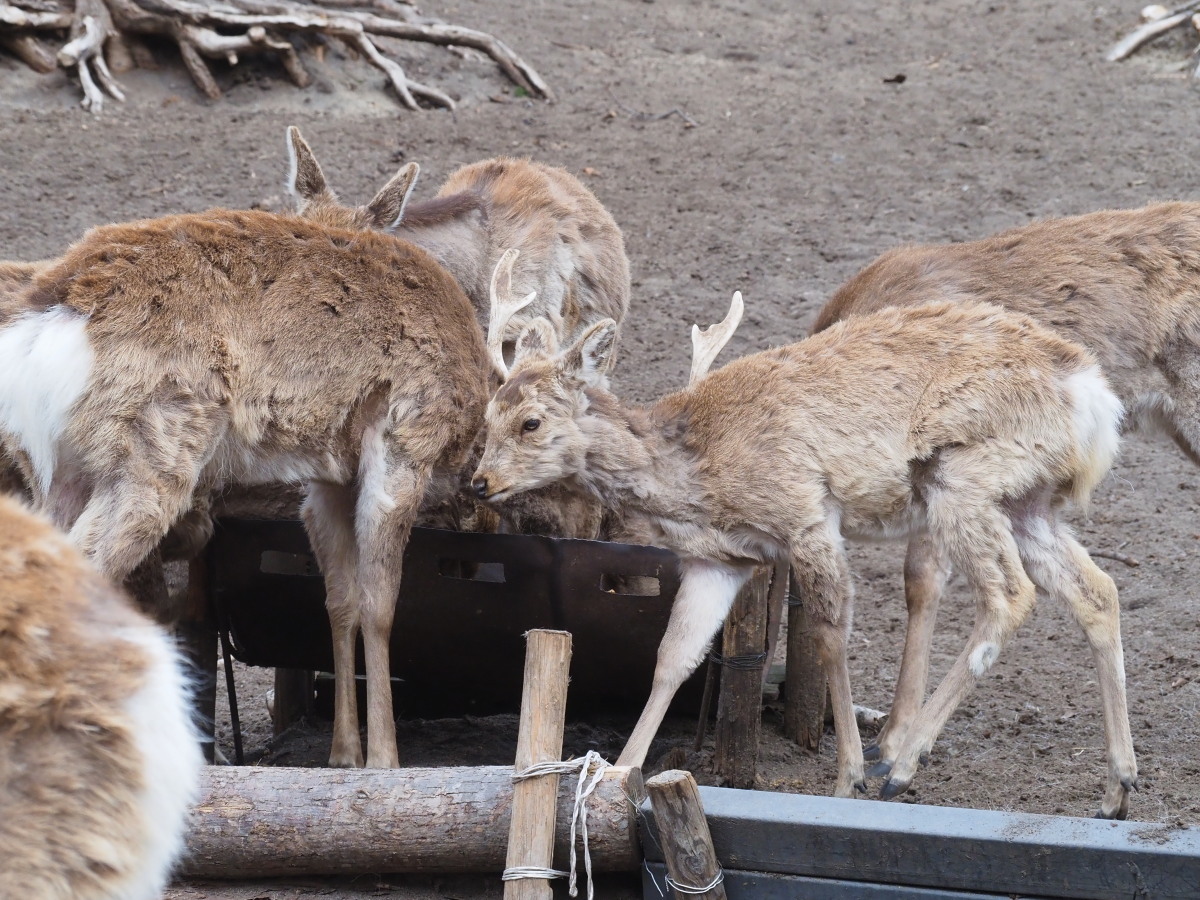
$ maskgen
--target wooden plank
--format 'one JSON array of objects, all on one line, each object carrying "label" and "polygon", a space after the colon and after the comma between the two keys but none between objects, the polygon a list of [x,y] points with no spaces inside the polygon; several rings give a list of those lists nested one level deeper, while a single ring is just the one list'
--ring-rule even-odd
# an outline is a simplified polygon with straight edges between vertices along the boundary
[{"label": "wooden plank", "polygon": [[[939,807],[716,788],[699,789],[719,859],[731,869],[967,891],[1082,900],[1127,900],[1136,896],[1159,900],[1194,900],[1200,893],[1200,828]],[[642,841],[648,857],[660,861],[656,835],[648,834]]]},{"label": "wooden plank", "polygon": [[[715,853],[695,779],[688,771],[669,770],[647,780],[645,786],[656,823],[661,848],[671,880],[682,888],[671,887],[676,900],[687,900],[690,895],[710,900],[726,900],[726,891],[719,878],[721,866]],[[711,884],[706,890],[699,890]]]},{"label": "wooden plank", "polygon": [[[201,797],[193,809],[182,868],[188,877],[215,879],[332,875],[352,873],[498,873],[504,867],[514,792],[511,766],[378,769],[328,769],[210,766],[202,772]],[[593,867],[601,872],[633,872],[642,864],[635,823],[641,784],[639,769],[614,768],[607,770],[588,801],[588,836]],[[556,819],[552,824],[557,868],[568,866],[570,817],[574,805],[575,779],[567,778],[559,788]]]},{"label": "wooden plank", "polygon": [[[864,882],[756,872],[726,871],[725,883],[729,900],[1008,900],[1009,895],[987,894],[885,884],[870,884]],[[643,900],[662,900],[667,892],[665,877],[667,870],[663,863],[647,863],[643,870]],[[1021,900],[1047,900],[1022,893]]]},{"label": "wooden plank", "polygon": [[[539,629],[528,632],[522,699],[514,773],[519,774],[534,764],[561,761],[572,641],[571,633]],[[515,782],[506,869],[529,867],[547,869],[552,867],[559,775],[543,775]],[[553,890],[550,881],[544,878],[522,878],[504,882],[504,900],[552,900]]]},{"label": "wooden plank", "polygon": [[715,770],[722,783],[735,788],[753,788],[756,778],[759,740],[761,731],[763,671],[766,667],[766,636],[771,570],[761,566],[739,593],[724,628],[719,660],[721,668],[715,743]]}]

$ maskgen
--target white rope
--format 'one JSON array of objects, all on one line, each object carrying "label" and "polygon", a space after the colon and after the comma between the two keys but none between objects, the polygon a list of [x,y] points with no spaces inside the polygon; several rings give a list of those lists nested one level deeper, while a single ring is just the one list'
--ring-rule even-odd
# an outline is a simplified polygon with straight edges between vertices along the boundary
[{"label": "white rope", "polygon": [[582,757],[567,761],[537,763],[512,776],[513,782],[551,774],[566,774],[579,773],[571,819],[570,834],[570,871],[565,871],[531,866],[511,867],[504,870],[502,880],[508,881],[526,878],[538,878],[547,879],[569,877],[569,895],[575,898],[578,894],[576,870],[577,865],[576,842],[577,830],[582,836],[585,871],[588,883],[587,898],[593,900],[592,866],[588,841],[587,822],[587,802],[610,765],[595,751],[589,751]]},{"label": "white rope", "polygon": [[[664,876],[667,885],[680,893],[691,895],[700,895],[706,893],[721,884],[724,879],[724,869],[718,869],[718,873],[710,883],[703,887],[695,887],[681,884],[672,879],[669,874]],[[661,897],[665,898],[665,894],[660,886],[648,861],[644,861],[643,865],[653,885]]]},{"label": "white rope", "polygon": [[711,890],[722,883],[724,878],[724,874],[723,869],[719,869],[715,877],[708,885],[701,887],[697,887],[681,884],[672,879],[669,874],[665,877],[666,883],[675,890],[683,894],[696,895],[704,894]]}]

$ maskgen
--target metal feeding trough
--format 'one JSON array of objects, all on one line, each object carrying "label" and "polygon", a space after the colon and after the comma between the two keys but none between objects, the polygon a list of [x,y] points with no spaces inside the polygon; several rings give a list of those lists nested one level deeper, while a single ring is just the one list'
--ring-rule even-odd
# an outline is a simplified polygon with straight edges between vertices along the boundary
[{"label": "metal feeding trough", "polygon": [[[677,556],[661,548],[519,535],[462,533],[415,527],[408,544],[391,642],[391,673],[399,679],[397,715],[431,717],[518,711],[522,684],[525,632],[534,628],[566,629],[574,638],[568,713],[573,718],[600,711],[638,713],[649,695],[657,652],[679,584]],[[221,519],[208,550],[208,575],[221,629],[228,629],[233,657],[253,666],[332,671],[332,639],[324,604],[324,583],[300,522]],[[672,710],[682,715],[699,710],[703,678],[694,675],[676,697]]]}]

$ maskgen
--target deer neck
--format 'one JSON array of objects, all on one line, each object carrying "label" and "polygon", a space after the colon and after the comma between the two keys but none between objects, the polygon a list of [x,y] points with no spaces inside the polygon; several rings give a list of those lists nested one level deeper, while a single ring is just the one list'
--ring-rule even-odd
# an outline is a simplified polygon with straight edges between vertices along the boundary
[{"label": "deer neck", "polygon": [[589,407],[579,424],[585,439],[584,459],[576,478],[585,490],[610,508],[634,510],[652,518],[691,522],[698,520],[696,461],[685,446],[678,429],[657,419],[651,409],[621,405],[612,394],[602,390],[588,390]]}]

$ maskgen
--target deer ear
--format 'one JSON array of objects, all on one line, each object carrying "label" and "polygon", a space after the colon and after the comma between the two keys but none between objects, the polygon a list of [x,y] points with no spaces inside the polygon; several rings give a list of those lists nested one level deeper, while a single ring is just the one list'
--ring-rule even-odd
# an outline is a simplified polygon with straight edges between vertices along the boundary
[{"label": "deer ear", "polygon": [[373,227],[379,230],[389,231],[399,226],[403,218],[405,208],[418,179],[420,170],[418,164],[414,162],[403,166],[376,195],[367,207]]},{"label": "deer ear", "polygon": [[556,334],[550,322],[545,317],[538,317],[528,323],[517,338],[514,353],[514,367],[524,359],[536,356],[545,357],[554,355],[558,350]]},{"label": "deer ear", "polygon": [[316,200],[335,201],[335,197],[328,187],[321,169],[310,147],[305,141],[297,127],[291,125],[287,130],[287,146],[289,162],[287,189],[299,203],[301,207]]},{"label": "deer ear", "polygon": [[588,328],[563,355],[562,362],[564,370],[581,378],[589,384],[596,385],[602,383],[610,367],[617,334],[617,325],[613,319],[605,319]]}]

